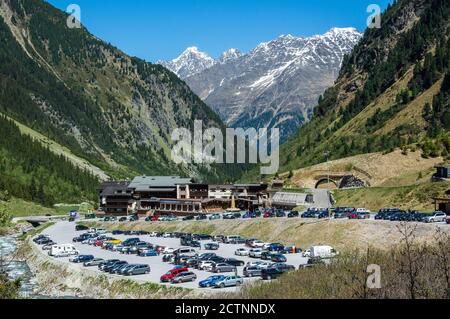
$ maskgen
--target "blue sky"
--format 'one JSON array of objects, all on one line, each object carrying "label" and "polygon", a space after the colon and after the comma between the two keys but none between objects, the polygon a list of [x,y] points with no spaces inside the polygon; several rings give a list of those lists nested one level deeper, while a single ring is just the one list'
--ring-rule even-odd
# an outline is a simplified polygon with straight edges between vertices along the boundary
[{"label": "blue sky", "polygon": [[80,5],[82,23],[95,35],[119,48],[129,54],[153,62],[161,59],[166,60],[175,58],[188,46],[196,46],[215,58],[229,48],[237,48],[246,53],[261,42],[269,41],[283,34],[290,34],[298,36],[307,36],[324,33],[333,27],[355,27],[362,32],[366,27],[366,20],[369,15],[366,11],[368,4],[378,4],[384,10],[391,0],[241,0],[113,0],[109,1],[97,0],[48,0],[51,4],[65,11],[68,5],[74,3]]}]

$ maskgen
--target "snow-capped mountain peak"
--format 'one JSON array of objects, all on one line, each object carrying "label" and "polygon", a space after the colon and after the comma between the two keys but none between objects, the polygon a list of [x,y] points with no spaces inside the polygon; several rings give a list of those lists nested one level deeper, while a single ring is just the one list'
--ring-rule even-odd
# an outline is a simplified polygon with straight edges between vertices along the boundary
[{"label": "snow-capped mountain peak", "polygon": [[233,48],[224,52],[219,59],[220,64],[221,63],[225,63],[239,58],[243,55],[238,49],[234,48]]},{"label": "snow-capped mountain peak", "polygon": [[199,73],[212,66],[217,62],[206,53],[199,50],[197,47],[193,46],[186,49],[180,56],[175,59],[171,61],[162,61],[156,62],[162,65],[178,75],[179,77],[184,78]]},{"label": "snow-capped mountain peak", "polygon": [[179,58],[164,64],[186,81],[192,90],[219,114],[226,123],[232,127],[242,127],[269,128],[277,126],[281,129],[281,136],[283,141],[309,119],[320,95],[333,84],[339,72],[344,55],[350,53],[362,36],[355,28],[333,28],[324,34],[307,37],[291,35],[282,35],[271,41],[262,43],[244,55],[236,49],[231,49],[225,52],[216,61],[196,48],[189,48]]}]

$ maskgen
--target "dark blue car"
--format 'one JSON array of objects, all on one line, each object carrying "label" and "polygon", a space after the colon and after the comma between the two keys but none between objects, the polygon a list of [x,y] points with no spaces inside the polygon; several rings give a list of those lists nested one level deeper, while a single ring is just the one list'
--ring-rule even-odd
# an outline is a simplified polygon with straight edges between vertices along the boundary
[{"label": "dark blue car", "polygon": [[214,287],[214,284],[217,282],[221,281],[225,279],[225,276],[219,275],[215,276],[211,276],[204,280],[199,282],[199,287],[202,288]]},{"label": "dark blue car", "polygon": [[82,263],[92,261],[94,258],[94,256],[90,255],[81,255],[77,256],[70,260],[74,263]]},{"label": "dark blue car", "polygon": [[268,246],[267,250],[273,252],[279,252],[284,250],[284,245],[277,243],[273,243]]},{"label": "dark blue car", "polygon": [[152,250],[148,250],[148,251],[143,252],[139,254],[139,256],[144,257],[152,257],[157,256],[159,255],[157,251]]}]

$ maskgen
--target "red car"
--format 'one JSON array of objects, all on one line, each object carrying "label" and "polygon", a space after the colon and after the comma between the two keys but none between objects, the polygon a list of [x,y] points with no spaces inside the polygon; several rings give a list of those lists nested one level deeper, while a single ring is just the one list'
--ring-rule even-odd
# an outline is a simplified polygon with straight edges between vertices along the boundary
[{"label": "red car", "polygon": [[179,267],[181,268],[176,268],[169,271],[165,274],[161,276],[160,281],[163,282],[169,282],[174,278],[180,273],[189,271],[190,270],[186,267]]},{"label": "red car", "polygon": [[156,215],[152,217],[151,220],[153,222],[154,222],[158,221],[160,216],[158,215]]},{"label": "red car", "polygon": [[95,247],[102,247],[103,246],[103,242],[105,241],[101,240],[97,240],[94,244]]},{"label": "red car", "polygon": [[270,212],[266,212],[263,216],[263,218],[272,218],[276,216],[274,214]]},{"label": "red car", "polygon": [[355,212],[352,212],[348,214],[348,218],[351,219],[359,219],[359,214]]},{"label": "red car", "polygon": [[450,217],[447,217],[446,222],[448,224],[450,224]]}]

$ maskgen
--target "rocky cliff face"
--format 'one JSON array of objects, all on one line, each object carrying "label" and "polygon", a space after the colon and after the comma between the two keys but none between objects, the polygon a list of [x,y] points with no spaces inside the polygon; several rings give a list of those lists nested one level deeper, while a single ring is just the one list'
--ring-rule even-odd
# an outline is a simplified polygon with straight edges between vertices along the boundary
[{"label": "rocky cliff face", "polygon": [[[246,55],[234,49],[228,51],[208,68],[201,67],[199,71],[188,73],[177,71],[191,68],[200,63],[185,58],[186,54],[171,62],[164,64],[177,74],[210,106],[214,109],[229,126],[246,128],[279,127],[284,140],[299,127],[310,119],[313,107],[324,90],[333,84],[338,74],[344,55],[350,53],[362,35],[352,28],[334,28],[325,34],[307,38],[286,35],[272,41],[260,44]],[[204,54],[202,66],[211,63],[211,58]],[[182,60],[186,65],[180,66]]]}]

